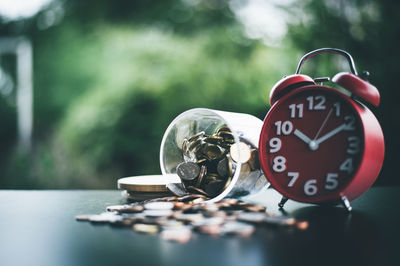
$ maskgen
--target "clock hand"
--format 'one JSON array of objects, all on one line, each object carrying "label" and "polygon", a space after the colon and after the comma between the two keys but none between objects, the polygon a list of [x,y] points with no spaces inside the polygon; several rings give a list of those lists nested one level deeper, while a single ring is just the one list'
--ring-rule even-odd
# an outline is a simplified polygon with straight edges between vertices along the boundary
[{"label": "clock hand", "polygon": [[303,141],[308,144],[312,141],[310,138],[303,133],[297,129],[295,129],[294,134],[295,135]]},{"label": "clock hand", "polygon": [[316,140],[315,141],[317,144],[318,145],[335,135],[345,129],[346,129],[347,125],[346,124],[342,124],[328,133]]},{"label": "clock hand", "polygon": [[312,140],[307,136],[299,130],[297,128],[294,132],[294,136],[295,135],[307,144],[308,144],[309,148],[314,151],[318,149],[318,143],[316,141]]},{"label": "clock hand", "polygon": [[331,108],[323,122],[321,126],[317,132],[314,138],[313,137],[314,142],[318,137],[324,127],[328,120],[333,110],[333,108]]}]

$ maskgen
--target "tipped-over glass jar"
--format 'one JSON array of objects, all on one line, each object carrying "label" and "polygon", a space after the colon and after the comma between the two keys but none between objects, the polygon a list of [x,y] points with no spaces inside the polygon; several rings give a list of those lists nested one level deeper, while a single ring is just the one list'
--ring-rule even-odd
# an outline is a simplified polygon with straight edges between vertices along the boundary
[{"label": "tipped-over glass jar", "polygon": [[261,120],[251,115],[200,108],[196,108],[184,112],[174,119],[167,129],[163,137],[160,150],[160,165],[163,176],[178,175],[182,183],[173,183],[166,185],[175,195],[182,196],[188,194],[201,194],[205,196],[208,202],[215,202],[227,197],[238,198],[256,193],[268,187],[269,183],[260,169],[258,157],[258,144],[261,128],[263,124]]}]

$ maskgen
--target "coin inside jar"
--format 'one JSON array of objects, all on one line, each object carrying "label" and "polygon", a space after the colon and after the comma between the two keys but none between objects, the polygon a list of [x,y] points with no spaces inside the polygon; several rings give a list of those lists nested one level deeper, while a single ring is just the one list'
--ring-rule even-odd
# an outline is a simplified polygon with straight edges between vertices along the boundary
[{"label": "coin inside jar", "polygon": [[221,149],[216,145],[210,144],[209,144],[205,146],[203,150],[203,154],[205,155],[208,160],[213,160],[218,158],[221,157],[222,153]]},{"label": "coin inside jar", "polygon": [[227,177],[231,175],[232,173],[232,165],[229,159],[230,158],[225,157],[225,158],[218,162],[217,169],[217,171],[220,176]]},{"label": "coin inside jar", "polygon": [[246,163],[250,160],[251,156],[251,150],[248,144],[247,144],[243,142],[239,142],[232,144],[232,146],[230,148],[230,155],[233,160],[238,163]]},{"label": "coin inside jar", "polygon": [[[179,163],[176,168],[176,172],[181,181],[181,186],[177,190],[175,185],[170,189],[175,195],[182,196],[185,194],[198,193],[205,195],[211,199],[216,197],[229,187],[235,174],[238,164],[242,165],[245,164],[251,167],[243,167],[251,172],[258,164],[253,160],[257,160],[256,153],[257,149],[243,141],[235,142],[235,137],[228,126],[223,125],[218,128],[212,128],[213,134],[207,134],[206,131],[201,131],[190,136],[185,136],[181,147],[183,162]],[[245,178],[250,174],[246,172],[240,171],[241,181],[243,184]]]},{"label": "coin inside jar", "polygon": [[200,168],[196,163],[190,162],[181,162],[177,167],[177,173],[180,178],[184,180],[193,180],[197,178],[199,176],[200,172]]}]

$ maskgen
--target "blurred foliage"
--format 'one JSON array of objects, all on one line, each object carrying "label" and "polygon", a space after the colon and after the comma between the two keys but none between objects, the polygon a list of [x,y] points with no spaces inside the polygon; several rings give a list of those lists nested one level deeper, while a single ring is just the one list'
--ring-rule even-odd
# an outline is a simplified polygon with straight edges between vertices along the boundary
[{"label": "blurred foliage", "polygon": [[[32,157],[28,159],[17,152],[10,158],[2,183],[8,187],[73,188],[114,188],[118,177],[129,175],[159,174],[159,149],[163,133],[175,116],[190,108],[205,107],[230,111],[251,113],[261,118],[266,114],[268,90],[291,66],[291,49],[266,48],[259,42],[246,39],[241,31],[241,26],[230,16],[226,15],[225,7],[209,8],[199,5],[199,14],[193,15],[193,21],[180,22],[168,21],[169,17],[156,16],[158,8],[151,8],[149,16],[130,19],[117,16],[93,13],[87,17],[67,18],[58,26],[34,33],[35,47],[35,147]],[[104,7],[99,11],[113,12]],[[72,10],[81,8],[79,2]],[[208,10],[214,14],[211,20]],[[227,16],[220,25],[221,17]],[[105,15],[109,21],[101,20]]]},{"label": "blurred foliage", "polygon": [[[120,176],[160,173],[158,156],[162,135],[173,118],[189,108],[202,107],[252,114],[262,119],[267,111],[269,90],[282,76],[293,73],[301,55],[319,47],[337,47],[348,51],[353,55],[359,70],[367,69],[372,73],[371,80],[382,93],[382,106],[374,110],[383,126],[388,148],[384,171],[392,171],[396,165],[394,152],[399,144],[395,136],[398,128],[395,81],[397,74],[399,18],[396,14],[399,4],[394,1],[354,0],[350,1],[316,0],[295,1],[289,6],[283,6],[291,17],[287,36],[280,47],[267,47],[259,41],[246,38],[242,26],[229,8],[229,1],[217,0],[98,1],[56,0],[34,17],[14,22],[0,22],[0,34],[4,36],[24,34],[32,39],[34,47],[34,99],[35,103],[34,148],[29,157],[16,150],[15,108],[0,97],[0,117],[2,124],[0,131],[2,150],[0,154],[0,186],[10,188],[115,188],[116,181]],[[302,72],[314,76],[333,76],[336,72],[349,70],[346,63],[337,56],[323,55],[308,61]],[[399,180],[387,175],[381,184],[400,184]]]}]

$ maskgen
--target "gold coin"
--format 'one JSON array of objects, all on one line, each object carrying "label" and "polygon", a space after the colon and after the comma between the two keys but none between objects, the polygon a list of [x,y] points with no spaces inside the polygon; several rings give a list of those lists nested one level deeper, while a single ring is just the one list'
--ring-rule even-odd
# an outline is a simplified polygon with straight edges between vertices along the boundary
[{"label": "gold coin", "polygon": [[222,152],[220,148],[217,145],[209,144],[205,146],[203,150],[203,154],[205,155],[208,160],[213,160],[221,157],[222,156]]},{"label": "gold coin", "polygon": [[180,183],[180,180],[178,176],[174,174],[169,175],[151,175],[135,176],[122,178],[118,180],[118,188],[127,190],[131,192],[170,192],[166,187],[167,184],[172,183]]},{"label": "gold coin", "polygon": [[231,132],[230,128],[227,126],[222,126],[222,127],[218,129],[217,133],[219,133],[223,131],[226,132]]},{"label": "gold coin", "polygon": [[192,136],[187,140],[190,142],[192,142],[198,139],[204,135],[206,134],[204,133],[206,132],[203,131],[199,132],[196,134]]}]

